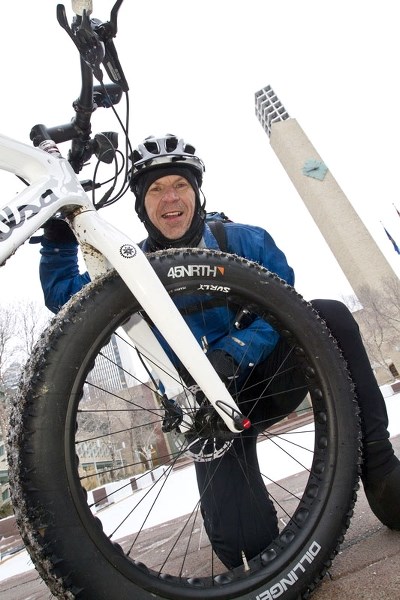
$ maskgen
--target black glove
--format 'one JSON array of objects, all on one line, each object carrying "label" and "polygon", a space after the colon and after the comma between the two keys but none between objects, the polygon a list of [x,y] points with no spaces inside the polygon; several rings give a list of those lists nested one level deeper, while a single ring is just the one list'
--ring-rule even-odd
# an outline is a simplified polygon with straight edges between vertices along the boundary
[{"label": "black glove", "polygon": [[239,369],[238,365],[231,355],[222,350],[218,350],[211,351],[206,355],[217,373],[225,385],[231,384],[233,381],[239,377]]},{"label": "black glove", "polygon": [[52,218],[43,224],[43,237],[48,241],[56,243],[77,243],[77,239],[66,221],[62,219],[58,218]]},{"label": "black glove", "polygon": [[[207,352],[207,357],[218,375],[225,385],[228,387],[240,376],[239,368],[232,356],[222,350],[215,350]],[[185,383],[186,388],[191,391],[199,405],[203,403],[205,396],[186,369],[182,367],[180,371],[182,379]]]}]

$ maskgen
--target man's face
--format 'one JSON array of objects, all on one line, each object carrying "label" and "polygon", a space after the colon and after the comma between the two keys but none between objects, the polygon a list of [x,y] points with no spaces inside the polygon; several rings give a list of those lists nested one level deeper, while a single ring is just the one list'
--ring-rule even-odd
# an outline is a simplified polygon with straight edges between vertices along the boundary
[{"label": "man's face", "polygon": [[153,225],[168,239],[175,240],[183,236],[189,228],[193,218],[195,207],[196,196],[194,191],[188,180],[179,175],[169,175],[161,177],[151,184],[145,196],[144,205],[148,216]]}]

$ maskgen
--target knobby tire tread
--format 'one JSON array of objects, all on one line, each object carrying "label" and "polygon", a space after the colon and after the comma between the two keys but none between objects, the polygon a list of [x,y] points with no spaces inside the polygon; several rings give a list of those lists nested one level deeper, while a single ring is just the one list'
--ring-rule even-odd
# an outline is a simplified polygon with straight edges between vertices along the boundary
[{"label": "knobby tire tread", "polygon": [[[80,576],[76,577],[71,564],[79,564],[63,556],[62,529],[57,521],[61,507],[55,507],[56,517],[51,507],[42,504],[42,492],[38,485],[38,471],[41,465],[37,464],[36,456],[52,452],[51,446],[44,451],[41,446],[46,442],[46,427],[51,427],[51,423],[46,423],[38,405],[47,385],[46,370],[51,370],[55,358],[54,349],[67,344],[75,344],[70,334],[78,327],[85,327],[85,315],[101,306],[104,292],[116,285],[121,288],[117,275],[112,272],[87,286],[64,307],[41,337],[27,365],[10,423],[9,448],[10,478],[12,486],[12,498],[20,531],[26,546],[40,575],[56,597],[68,600],[94,597],[86,585],[80,586]],[[301,305],[302,311],[312,314],[312,318],[318,321],[321,330],[331,345],[342,370],[346,373],[346,366],[335,341],[321,319],[308,303],[299,296],[295,290],[261,267],[242,258],[215,251],[193,250],[171,251],[160,252],[148,257],[165,282],[165,274],[170,266],[198,260],[215,262],[242,269],[244,278],[251,282],[253,277],[262,277],[266,283],[285,287],[285,293],[293,299],[294,310]],[[307,598],[326,573],[339,548],[349,524],[356,498],[358,465],[360,461],[360,435],[354,424],[353,431],[356,439],[352,450],[354,461],[352,480],[347,512],[343,515],[340,527],[329,548],[324,548],[324,559],[318,571],[303,589],[295,595],[282,595],[284,599],[298,600]],[[117,582],[115,588],[115,600],[126,600],[128,596],[139,600],[169,597],[149,592],[139,592],[135,586],[131,595],[120,589]],[[256,599],[258,592],[264,588],[262,584],[258,590],[246,592],[234,598]],[[356,424],[357,402],[353,400],[352,412]],[[53,531],[51,539],[46,536],[47,528]],[[193,598],[201,598],[194,589]],[[221,599],[229,597],[222,594]],[[101,522],[98,526],[101,533]]]}]

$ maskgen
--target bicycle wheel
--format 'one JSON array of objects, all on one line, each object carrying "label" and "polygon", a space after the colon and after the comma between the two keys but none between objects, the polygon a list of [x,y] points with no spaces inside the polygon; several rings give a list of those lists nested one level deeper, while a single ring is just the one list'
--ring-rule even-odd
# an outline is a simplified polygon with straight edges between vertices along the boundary
[{"label": "bicycle wheel", "polygon": [[[347,528],[355,500],[359,459],[359,433],[356,401],[344,361],[328,329],[314,310],[289,286],[263,268],[244,259],[209,250],[173,250],[150,255],[149,260],[185,318],[195,315],[206,323],[212,311],[226,306],[228,334],[234,335],[243,324],[268,323],[280,334],[278,366],[267,382],[255,384],[251,374],[240,408],[247,411],[254,426],[234,438],[219,425],[204,397],[184,392],[176,400],[183,422],[189,419],[189,426],[170,426],[154,376],[150,379],[121,326],[142,309],[117,275],[111,272],[76,295],[61,312],[39,342],[26,369],[19,399],[12,417],[10,468],[13,500],[19,527],[37,569],[54,595],[60,598],[138,600],[242,599],[251,600],[304,598],[327,571]],[[241,564],[222,564],[218,535],[228,535],[221,545],[235,544],[236,530],[257,539],[258,547],[241,551]],[[240,495],[245,516],[227,531],[212,533],[222,521]],[[229,472],[219,466],[238,459],[241,487],[221,496],[230,484]],[[276,383],[281,380],[289,384],[277,391]]]}]

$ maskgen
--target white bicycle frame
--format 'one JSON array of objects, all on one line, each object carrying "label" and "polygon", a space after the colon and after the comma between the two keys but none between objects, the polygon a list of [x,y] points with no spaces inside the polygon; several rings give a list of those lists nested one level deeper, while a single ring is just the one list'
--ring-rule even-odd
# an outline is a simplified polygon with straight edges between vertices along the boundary
[{"label": "white bicycle frame", "polygon": [[[84,252],[87,267],[92,279],[111,268],[116,270],[172,349],[189,372],[232,432],[242,431],[244,425],[243,418],[238,407],[214,370],[139,246],[116,228],[100,217],[67,160],[4,136],[0,135],[0,169],[16,174],[28,182],[29,186],[18,194],[12,201],[0,207],[0,266],[51,217],[62,209],[66,214],[73,230]],[[136,318],[130,320],[124,329],[138,349],[145,351],[153,370],[158,363],[163,368],[157,373],[165,387],[166,395],[170,398],[183,391],[179,375],[144,319]]]}]

